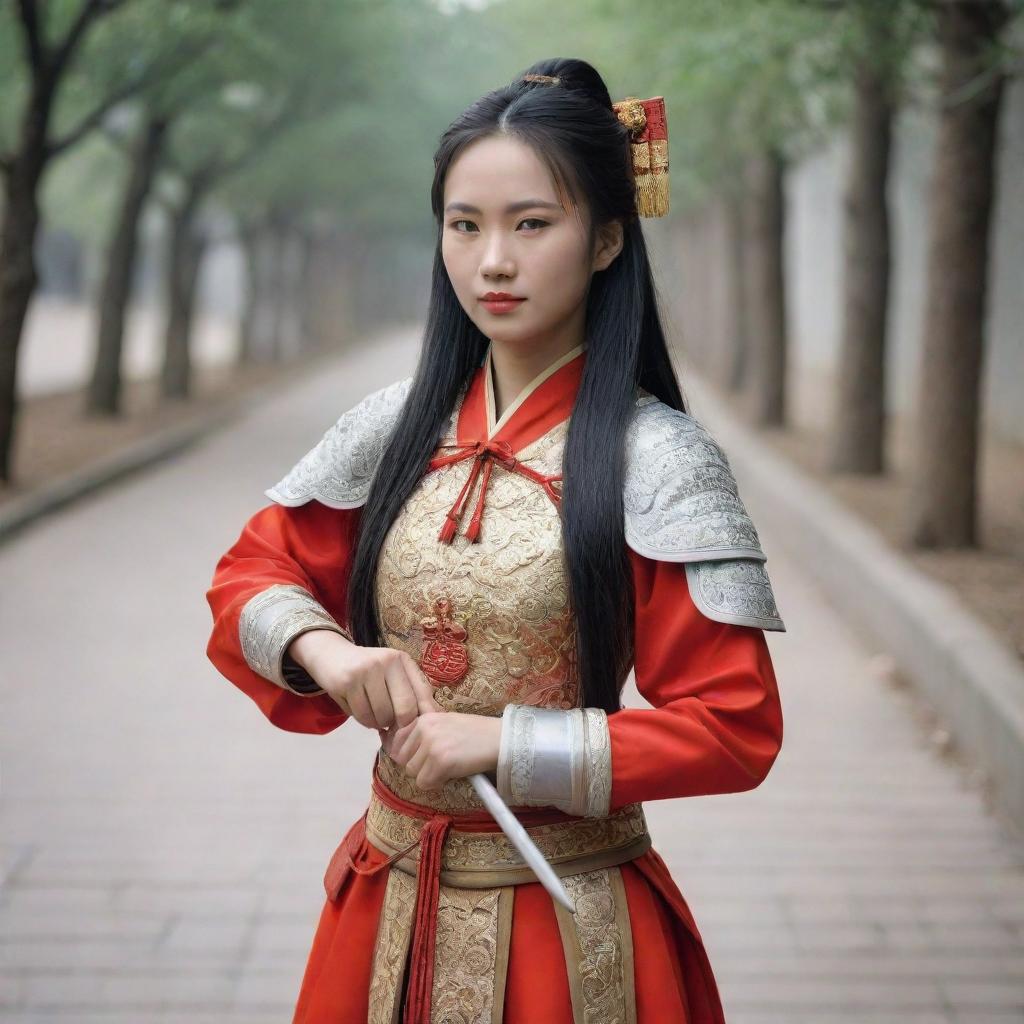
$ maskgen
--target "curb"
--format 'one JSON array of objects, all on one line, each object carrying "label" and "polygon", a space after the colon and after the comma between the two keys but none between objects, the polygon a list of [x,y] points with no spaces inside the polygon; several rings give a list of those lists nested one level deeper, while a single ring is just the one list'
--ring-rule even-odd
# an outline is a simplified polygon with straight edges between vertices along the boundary
[{"label": "curb", "polygon": [[699,416],[726,449],[735,476],[786,549],[824,590],[833,605],[883,647],[895,660],[913,686],[944,717],[956,742],[984,769],[992,783],[994,801],[1017,829],[1024,829],[1024,667],[1006,643],[967,608],[952,589],[921,572],[886,541],[879,532],[852,513],[804,471],[773,450],[748,427],[691,371],[688,388],[707,417]]},{"label": "curb", "polygon": [[41,519],[106,486],[176,455],[228,425],[244,413],[250,403],[261,401],[337,357],[337,352],[312,355],[298,366],[282,366],[280,377],[252,389],[237,397],[225,399],[223,404],[188,421],[160,430],[53,481],[0,505],[0,545],[7,543],[14,535]]}]

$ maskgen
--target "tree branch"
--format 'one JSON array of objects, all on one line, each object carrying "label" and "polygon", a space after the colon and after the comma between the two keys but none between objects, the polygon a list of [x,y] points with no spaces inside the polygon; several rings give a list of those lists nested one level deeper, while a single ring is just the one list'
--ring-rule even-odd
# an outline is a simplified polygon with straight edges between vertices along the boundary
[{"label": "tree branch", "polygon": [[258,135],[251,140],[249,145],[245,147],[231,158],[214,162],[212,170],[213,176],[217,178],[226,177],[243,166],[265,147],[269,139],[273,137],[285,124],[295,105],[287,105],[272,118],[268,124],[262,127]]},{"label": "tree branch", "polygon": [[123,5],[127,0],[85,0],[66,35],[56,48],[53,55],[53,67],[58,75],[79,45],[88,27],[95,19],[109,15]]},{"label": "tree branch", "polygon": [[35,0],[18,0],[18,4],[23,41],[30,66],[36,74],[42,71],[46,62],[45,45],[40,33],[38,17],[38,10]]},{"label": "tree branch", "polygon": [[205,163],[188,170],[170,154],[165,161],[165,166],[178,175],[191,186],[197,181],[201,181],[204,190],[210,187],[241,168],[267,146],[269,140],[285,126],[301,105],[301,95],[293,95],[290,102],[285,104],[268,122],[253,129],[255,133],[247,145],[231,157],[220,155],[211,156]]},{"label": "tree branch", "polygon": [[47,147],[47,158],[55,157],[72,146],[101,123],[103,118],[114,106],[133,95],[148,83],[144,81],[148,76],[128,83],[109,95],[71,130],[62,137],[49,143]]},{"label": "tree branch", "polygon": [[132,154],[131,137],[127,135],[116,133],[108,128],[101,129],[103,136],[111,146],[120,151],[121,155],[128,157]]},{"label": "tree branch", "polygon": [[174,71],[195,58],[211,45],[213,39],[207,39],[173,53],[167,61],[156,61],[142,74],[127,82],[106,97],[99,104],[62,138],[50,142],[47,147],[47,156],[52,158],[72,146],[97,126],[108,112],[116,105],[148,87],[152,82]]}]

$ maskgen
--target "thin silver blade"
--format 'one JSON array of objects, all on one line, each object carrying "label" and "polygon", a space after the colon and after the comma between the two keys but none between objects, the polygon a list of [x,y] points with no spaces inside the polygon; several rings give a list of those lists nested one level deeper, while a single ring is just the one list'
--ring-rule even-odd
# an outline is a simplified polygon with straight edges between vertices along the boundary
[{"label": "thin silver blade", "polygon": [[571,912],[575,913],[575,906],[564,887],[560,879],[525,829],[508,807],[489,779],[482,772],[468,776],[476,792],[496,821],[552,897]]}]

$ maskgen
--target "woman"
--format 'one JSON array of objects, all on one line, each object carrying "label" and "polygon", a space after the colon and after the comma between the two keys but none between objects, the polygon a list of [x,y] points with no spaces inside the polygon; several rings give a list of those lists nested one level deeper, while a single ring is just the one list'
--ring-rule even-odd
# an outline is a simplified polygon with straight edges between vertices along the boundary
[{"label": "woman", "polygon": [[[764,629],[783,630],[756,535],[721,448],[685,410],[663,337],[639,215],[664,213],[664,145],[659,102],[629,100],[614,106],[597,71],[583,61],[548,60],[473,105],[446,130],[436,154],[432,203],[439,230],[429,317],[417,372],[364,398],[277,484],[217,566],[208,598],[215,620],[207,654],[281,729],[323,734],[352,719],[381,733],[367,813],[350,828],[327,868],[325,902],[298,999],[294,1022],[720,1022],[725,1018],[696,923],[646,831],[642,801],[753,789],[765,778],[781,746],[783,720]],[[484,809],[467,777],[486,772],[561,877],[577,910],[557,906]],[[620,690],[631,667],[650,708],[620,708]],[[662,160],[650,175],[633,160],[660,148]]]}]

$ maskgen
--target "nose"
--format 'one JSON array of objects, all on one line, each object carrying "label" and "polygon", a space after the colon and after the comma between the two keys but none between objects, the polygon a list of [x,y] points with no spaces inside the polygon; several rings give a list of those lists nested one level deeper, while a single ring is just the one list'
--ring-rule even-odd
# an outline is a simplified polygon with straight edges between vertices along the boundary
[{"label": "nose", "polygon": [[497,276],[512,277],[515,272],[515,265],[507,249],[507,240],[503,237],[501,232],[494,232],[486,246],[481,264],[481,273],[486,279]]}]

